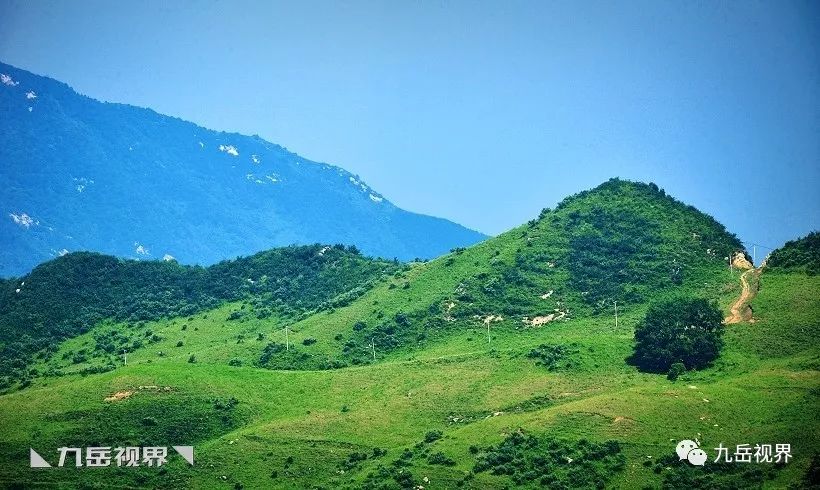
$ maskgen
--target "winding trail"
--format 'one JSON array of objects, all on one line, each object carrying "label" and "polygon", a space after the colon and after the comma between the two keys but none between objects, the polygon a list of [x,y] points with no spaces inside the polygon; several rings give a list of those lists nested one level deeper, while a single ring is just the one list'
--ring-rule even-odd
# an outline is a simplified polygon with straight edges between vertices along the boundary
[{"label": "winding trail", "polygon": [[742,291],[740,296],[732,305],[730,309],[730,315],[724,319],[724,324],[734,324],[746,321],[753,321],[751,308],[749,307],[749,303],[757,293],[756,288],[752,288],[747,277],[750,274],[759,274],[760,270],[752,268],[747,270],[740,276],[740,280],[742,287]]}]

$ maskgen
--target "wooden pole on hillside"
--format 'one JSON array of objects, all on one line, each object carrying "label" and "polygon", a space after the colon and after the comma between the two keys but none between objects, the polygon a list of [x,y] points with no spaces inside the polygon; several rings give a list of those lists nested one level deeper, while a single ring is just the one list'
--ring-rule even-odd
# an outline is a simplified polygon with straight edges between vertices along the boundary
[{"label": "wooden pole on hillside", "polygon": [[615,327],[617,330],[618,326],[618,322],[617,305],[617,301],[614,301],[615,315]]}]

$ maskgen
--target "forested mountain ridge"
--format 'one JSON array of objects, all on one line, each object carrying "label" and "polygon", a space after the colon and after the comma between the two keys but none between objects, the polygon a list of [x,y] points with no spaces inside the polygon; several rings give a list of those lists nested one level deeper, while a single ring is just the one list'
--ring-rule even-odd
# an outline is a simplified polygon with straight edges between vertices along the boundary
[{"label": "forested mountain ridge", "polygon": [[140,259],[175,258],[182,263],[207,265],[226,259],[290,244],[339,243],[356,246],[368,255],[405,260],[436,257],[454,247],[470,245],[486,237],[449,221],[401,210],[356,175],[330,164],[312,162],[260,137],[213,131],[148,109],[113,103],[102,103],[75,92],[66,84],[0,63],[0,211],[0,276],[21,275],[39,263],[64,253],[84,250]]}]

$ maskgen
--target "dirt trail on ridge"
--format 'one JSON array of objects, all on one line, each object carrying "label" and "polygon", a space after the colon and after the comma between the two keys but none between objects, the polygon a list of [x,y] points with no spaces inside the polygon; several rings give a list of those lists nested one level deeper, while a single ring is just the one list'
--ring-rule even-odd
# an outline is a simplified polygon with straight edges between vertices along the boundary
[{"label": "dirt trail on ridge", "polygon": [[742,273],[740,277],[740,281],[742,286],[742,291],[740,296],[731,306],[729,316],[725,318],[723,323],[727,325],[739,323],[745,321],[753,322],[752,311],[749,303],[757,293],[757,284],[754,288],[750,286],[748,277],[750,274],[757,276],[760,274],[760,269],[751,268]]}]

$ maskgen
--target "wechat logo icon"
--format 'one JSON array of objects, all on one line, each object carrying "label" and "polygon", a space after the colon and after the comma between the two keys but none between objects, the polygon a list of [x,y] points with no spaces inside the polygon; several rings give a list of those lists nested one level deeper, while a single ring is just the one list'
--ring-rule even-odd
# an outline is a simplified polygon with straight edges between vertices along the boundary
[{"label": "wechat logo icon", "polygon": [[708,457],[705,451],[699,448],[699,442],[690,440],[681,440],[676,447],[676,452],[680,460],[688,460],[692,465],[699,466],[704,466]]}]

